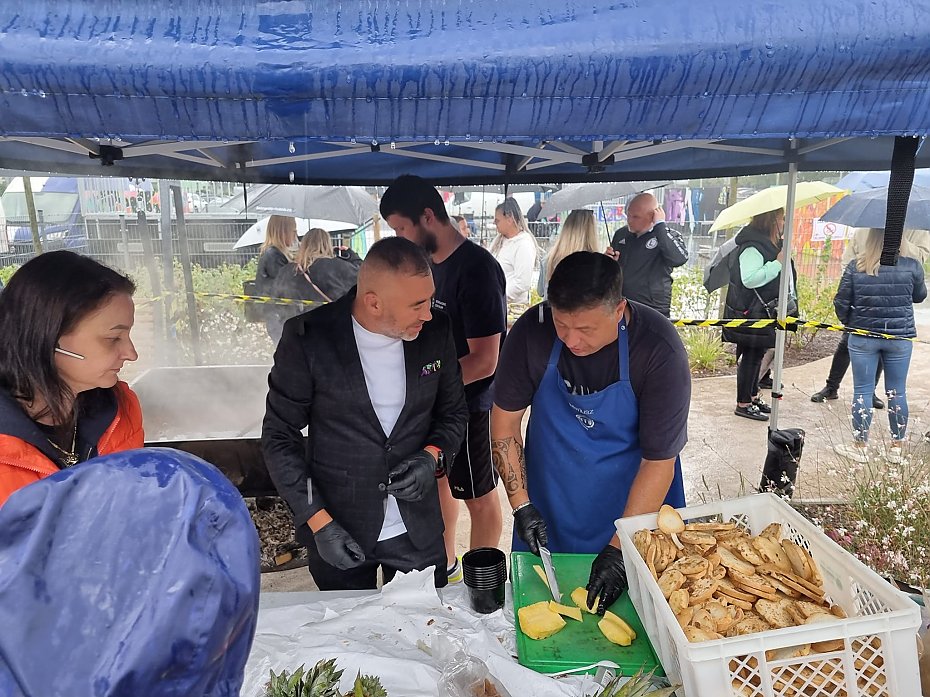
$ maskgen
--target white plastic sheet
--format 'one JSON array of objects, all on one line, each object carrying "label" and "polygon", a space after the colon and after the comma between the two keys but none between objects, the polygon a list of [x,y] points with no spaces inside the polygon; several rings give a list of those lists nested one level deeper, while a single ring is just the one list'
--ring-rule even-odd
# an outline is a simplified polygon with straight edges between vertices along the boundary
[{"label": "white plastic sheet", "polygon": [[488,615],[478,615],[468,608],[467,591],[462,584],[443,590],[441,600],[434,587],[432,570],[397,575],[379,594],[361,598],[344,598],[260,611],[257,631],[246,670],[242,697],[261,697],[270,671],[293,670],[304,663],[308,668],[319,660],[333,658],[344,672],[341,690],[349,690],[357,671],[378,675],[391,697],[437,697],[442,667],[423,647],[433,647],[435,638],[453,636],[466,646],[469,654],[485,663],[496,680],[515,697],[530,694],[539,697],[581,697],[594,691],[595,685],[590,677],[574,676],[556,680],[520,666],[512,656],[515,646],[511,607]]}]

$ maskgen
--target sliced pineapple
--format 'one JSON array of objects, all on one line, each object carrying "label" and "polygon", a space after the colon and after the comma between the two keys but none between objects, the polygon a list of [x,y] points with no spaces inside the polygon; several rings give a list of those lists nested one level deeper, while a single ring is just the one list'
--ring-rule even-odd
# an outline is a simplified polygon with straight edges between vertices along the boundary
[{"label": "sliced pineapple", "polygon": [[534,565],[532,568],[540,578],[547,588],[549,590],[549,583],[547,577],[543,568],[539,565]]},{"label": "sliced pineapple", "polygon": [[581,609],[590,614],[596,614],[597,606],[599,602],[599,596],[595,598],[594,607],[587,607],[587,598],[588,592],[584,587],[579,587],[572,591],[571,596],[572,601]]},{"label": "sliced pineapple", "polygon": [[615,644],[622,646],[629,646],[635,638],[635,633],[630,629],[628,624],[611,612],[607,611],[602,619],[597,623],[600,630],[608,640]]},{"label": "sliced pineapple", "polygon": [[518,609],[518,619],[521,629],[526,636],[535,640],[545,639],[555,634],[565,627],[566,623],[560,614],[551,610],[548,602],[543,601]]},{"label": "sliced pineapple", "polygon": [[572,618],[580,623],[582,620],[582,613],[580,608],[576,607],[571,607],[557,603],[554,601],[549,601],[548,605],[551,610],[563,616]]}]

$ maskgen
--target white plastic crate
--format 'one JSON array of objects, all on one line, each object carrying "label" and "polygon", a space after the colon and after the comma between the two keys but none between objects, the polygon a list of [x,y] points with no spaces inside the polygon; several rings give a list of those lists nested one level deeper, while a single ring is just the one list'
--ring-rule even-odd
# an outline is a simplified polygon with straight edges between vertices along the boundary
[{"label": "white plastic crate", "polygon": [[[753,496],[678,509],[685,521],[712,518],[735,521],[748,532],[756,535],[772,522],[782,523],[782,536],[808,549],[821,569],[827,598],[844,609],[849,618],[699,643],[689,642],[631,538],[638,529],[657,529],[656,513],[616,520],[628,577],[630,597],[671,681],[682,684],[685,697],[920,697],[916,634],[920,621],[919,606],[823,534],[820,530],[773,493]],[[840,651],[767,661],[765,651],[836,639],[842,639],[845,647]]]}]

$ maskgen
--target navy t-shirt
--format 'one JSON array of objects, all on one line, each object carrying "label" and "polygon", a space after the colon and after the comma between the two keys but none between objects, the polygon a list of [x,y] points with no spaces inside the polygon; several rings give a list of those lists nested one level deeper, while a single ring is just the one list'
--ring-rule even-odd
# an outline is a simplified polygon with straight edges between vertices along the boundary
[{"label": "navy t-shirt", "polygon": [[[444,311],[450,316],[458,358],[469,355],[468,339],[481,338],[500,333],[502,341],[506,333],[506,283],[503,271],[498,263],[488,251],[469,240],[465,240],[449,257],[439,264],[432,264],[435,292],[433,306]],[[493,403],[493,396],[490,389],[494,380],[493,376],[464,386],[470,412],[489,411]]]},{"label": "navy t-shirt", "polygon": [[[678,455],[687,441],[687,423],[690,404],[691,380],[687,354],[675,327],[656,310],[629,300],[630,316],[627,331],[631,385],[638,402],[639,416],[639,440],[643,458],[651,460],[669,459]],[[557,336],[549,305],[544,303],[531,308],[517,320],[508,335],[499,364],[494,394],[494,403],[506,411],[520,411],[530,406],[544,374]],[[596,393],[619,380],[619,351],[617,342],[612,342],[593,355],[578,357],[564,346],[559,357],[558,370],[570,393],[582,395]]]}]

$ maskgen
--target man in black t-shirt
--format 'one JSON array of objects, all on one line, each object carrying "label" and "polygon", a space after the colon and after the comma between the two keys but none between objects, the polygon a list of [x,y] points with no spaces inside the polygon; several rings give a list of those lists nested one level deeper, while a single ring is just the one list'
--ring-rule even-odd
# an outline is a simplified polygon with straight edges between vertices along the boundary
[{"label": "man in black t-shirt", "polygon": [[491,460],[490,441],[490,412],[493,401],[491,389],[506,328],[505,278],[501,267],[488,251],[464,237],[448,215],[440,193],[420,177],[405,175],[396,179],[381,198],[380,213],[398,235],[413,241],[430,253],[435,287],[434,306],[450,316],[469,409],[469,419],[465,439],[454,461],[449,463],[448,476],[439,482],[440,500],[442,505],[450,582],[461,580],[461,571],[455,552],[455,535],[459,500],[464,500],[471,516],[471,548],[499,545],[502,528],[500,504],[496,491],[497,474]]},{"label": "man in black t-shirt", "polygon": [[[553,552],[598,553],[588,582],[589,606],[600,596],[598,612],[602,614],[627,586],[614,520],[619,517],[657,511],[663,501],[679,508],[685,501],[678,454],[687,441],[687,422],[690,400],[690,374],[687,355],[673,324],[655,310],[623,298],[621,268],[604,254],[578,251],[559,262],[548,284],[548,303],[529,309],[510,330],[499,364],[492,415],[492,456],[504,483],[514,515],[514,549],[536,552],[545,545]],[[521,426],[526,409],[531,406],[525,452]]]}]

